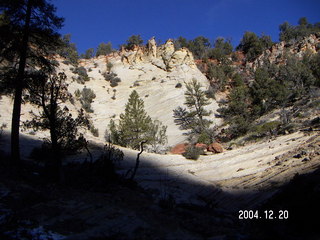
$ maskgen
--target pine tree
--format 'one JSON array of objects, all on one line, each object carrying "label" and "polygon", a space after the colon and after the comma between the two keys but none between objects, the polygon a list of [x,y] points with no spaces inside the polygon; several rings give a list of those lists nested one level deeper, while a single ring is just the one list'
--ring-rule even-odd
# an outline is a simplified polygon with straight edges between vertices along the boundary
[{"label": "pine tree", "polygon": [[132,147],[134,149],[138,149],[141,141],[146,140],[147,136],[147,132],[151,129],[152,120],[147,114],[144,109],[144,103],[142,99],[140,99],[138,93],[134,90],[131,94],[125,108],[125,113],[120,115],[119,130],[121,134],[121,141],[124,145]]},{"label": "pine tree", "polygon": [[73,65],[76,66],[78,66],[79,55],[75,43],[71,43],[71,34],[65,34],[61,39],[61,48],[58,49],[57,53],[61,56],[63,57]]},{"label": "pine tree", "polygon": [[90,59],[94,57],[94,50],[95,52],[94,48],[90,48],[86,50],[84,54],[81,54],[81,58],[88,59]]},{"label": "pine tree", "polygon": [[197,119],[196,124],[200,126],[201,130],[201,131],[205,131],[206,128],[208,128],[211,122],[203,118],[210,115],[209,111],[205,110],[205,106],[210,104],[210,103],[206,96],[205,92],[200,88],[202,87],[200,83],[195,79],[192,80],[192,81],[186,84],[187,91],[185,93],[185,100],[186,100],[184,104],[189,108],[191,116],[195,116]]},{"label": "pine tree", "polygon": [[100,56],[101,55],[107,55],[111,53],[113,49],[112,50],[112,46],[111,42],[107,42],[109,43],[100,43],[98,47],[97,48],[96,53],[96,57]]},{"label": "pine tree", "polygon": [[[14,82],[14,102],[12,118],[11,137],[11,154],[14,162],[18,162],[20,159],[19,136],[19,130],[21,110],[22,94],[26,71],[26,67],[31,68],[51,63],[45,57],[50,55],[54,49],[58,46],[59,39],[56,30],[62,27],[63,19],[56,16],[55,13],[56,9],[53,5],[44,0],[2,0],[0,4],[0,10],[6,17],[11,26],[9,31],[14,37],[12,43],[7,47],[12,49],[9,52],[16,57],[11,59],[18,59],[18,68]],[[15,66],[14,62],[12,65]]]},{"label": "pine tree", "polygon": [[36,105],[41,109],[39,114],[31,113],[33,116],[33,120],[24,122],[24,126],[38,130],[50,130],[50,139],[46,139],[45,143],[49,144],[49,149],[50,153],[48,158],[49,162],[45,163],[52,167],[53,172],[59,180],[60,170],[62,165],[61,160],[61,154],[65,151],[76,150],[82,147],[85,140],[82,135],[78,133],[78,127],[88,127],[89,122],[84,115],[83,110],[79,111],[78,117],[74,119],[66,106],[62,110],[61,104],[71,99],[72,97],[68,90],[66,82],[65,83],[66,77],[65,73],[53,74],[40,73],[42,74],[37,74],[28,82],[28,86],[27,88],[29,93],[24,99]]},{"label": "pine tree", "polygon": [[209,116],[210,112],[204,109],[204,107],[210,104],[209,100],[207,99],[205,91],[201,90],[202,86],[195,78],[192,81],[186,84],[187,91],[185,93],[185,105],[187,106],[188,110],[184,108],[180,107],[172,111],[175,112],[173,116],[175,119],[175,123],[180,126],[180,129],[185,130],[191,130],[186,134],[191,137],[194,135],[200,136],[201,135],[206,135],[206,138],[211,139],[213,138],[212,133],[209,129],[212,121],[205,119],[205,117]]},{"label": "pine tree", "polygon": [[153,121],[147,114],[144,108],[144,104],[143,100],[139,96],[135,90],[130,94],[128,102],[125,107],[125,112],[120,115],[119,125],[116,125],[112,120],[109,126],[111,133],[111,139],[115,144],[119,144],[122,146],[129,147],[135,149],[139,149],[141,142],[146,141],[146,145],[150,145],[164,144],[166,141],[166,127],[161,125],[159,121]]}]

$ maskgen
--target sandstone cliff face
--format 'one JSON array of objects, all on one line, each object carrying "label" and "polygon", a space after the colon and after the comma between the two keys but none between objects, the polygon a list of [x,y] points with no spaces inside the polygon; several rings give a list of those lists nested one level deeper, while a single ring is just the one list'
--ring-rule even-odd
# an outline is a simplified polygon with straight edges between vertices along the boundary
[{"label": "sandstone cliff face", "polygon": [[[185,137],[182,132],[174,122],[173,116],[173,110],[179,106],[184,106],[185,98],[184,99],[185,84],[195,78],[202,84],[204,90],[208,90],[209,84],[206,78],[198,69],[195,65],[192,54],[188,49],[175,50],[173,43],[170,39],[163,45],[158,47],[154,39],[150,39],[147,47],[136,47],[131,51],[122,50],[111,54],[90,59],[81,59],[79,65],[85,68],[90,79],[82,84],[75,80],[79,77],[73,71],[75,67],[63,63],[64,58],[57,58],[59,65],[57,72],[63,72],[67,75],[68,89],[72,95],[77,90],[81,90],[86,87],[93,90],[96,96],[92,104],[93,113],[88,113],[94,126],[99,132],[99,137],[94,137],[88,130],[85,134],[87,139],[96,141],[100,140],[104,141],[104,134],[111,119],[117,122],[121,113],[123,113],[130,94],[134,90],[138,91],[139,96],[143,99],[146,111],[154,120],[158,120],[167,126],[168,146],[172,146],[185,141]],[[11,117],[12,101],[8,98],[4,97],[0,104],[0,109],[7,109],[5,116],[1,110],[1,116],[2,122],[10,126]],[[31,119],[29,112],[31,110],[35,110],[35,106],[28,104],[22,105],[22,121]],[[105,73],[110,74],[116,74],[121,80],[116,87],[111,87],[110,82],[106,81],[104,75]],[[74,104],[67,103],[68,108],[72,114],[76,114],[77,110],[81,108],[81,104],[79,100],[75,99]],[[214,99],[206,109],[215,112],[218,107],[218,105]],[[222,119],[215,119],[213,113],[211,119],[217,124]],[[37,133],[37,136],[46,137],[49,133]],[[175,88],[179,82],[183,86],[180,88]],[[107,65],[111,63],[112,67],[107,69]]]},{"label": "sandstone cliff face", "polygon": [[255,69],[262,66],[266,61],[276,64],[282,64],[286,62],[287,54],[291,54],[298,57],[298,58],[302,58],[305,53],[307,52],[311,54],[315,54],[315,53],[319,52],[320,48],[320,33],[316,35],[313,34],[309,36],[304,38],[300,41],[287,43],[283,41],[279,43],[274,45],[269,49],[267,50],[252,63],[247,63],[246,66]]},{"label": "sandstone cliff face", "polygon": [[175,68],[183,64],[185,64],[190,67],[192,68],[196,68],[195,62],[194,61],[193,54],[186,48],[182,48],[174,52],[173,53],[169,61],[167,64],[167,69],[170,71]]},{"label": "sandstone cliff face", "polygon": [[129,51],[122,49],[120,53],[121,55],[122,62],[132,66],[150,62],[156,66],[160,68],[169,72],[174,71],[178,66],[185,65],[192,68],[196,68],[192,52],[186,48],[182,48],[178,50],[175,50],[173,40],[170,39],[166,41],[166,43],[158,47],[155,40],[153,36],[148,42],[147,48],[136,46],[133,50]]}]

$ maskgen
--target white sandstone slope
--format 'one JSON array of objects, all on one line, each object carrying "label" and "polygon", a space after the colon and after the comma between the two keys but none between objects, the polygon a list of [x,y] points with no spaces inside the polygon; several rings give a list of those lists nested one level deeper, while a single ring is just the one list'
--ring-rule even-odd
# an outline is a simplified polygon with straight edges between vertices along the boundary
[{"label": "white sandstone slope", "polygon": [[[170,40],[163,46],[156,49],[160,52],[156,57],[150,55],[149,51],[136,48],[134,51],[124,52],[117,55],[97,58],[82,62],[81,65],[88,69],[91,67],[92,71],[88,73],[91,80],[85,84],[87,88],[91,88],[95,92],[97,96],[92,105],[94,112],[92,115],[94,125],[99,129],[100,139],[102,139],[107,125],[113,116],[116,120],[123,111],[131,91],[136,90],[145,103],[145,108],[149,115],[154,119],[160,120],[163,124],[168,126],[167,133],[169,146],[182,142],[185,138],[182,133],[174,123],[173,114],[173,110],[179,106],[183,106],[184,101],[185,83],[191,81],[194,77],[203,85],[204,89],[208,89],[208,82],[205,76],[195,66],[191,52],[185,48],[174,52],[173,44]],[[110,85],[101,74],[105,72],[107,61],[112,64],[111,72],[115,73],[121,80],[118,86],[113,88]],[[207,107],[214,113],[219,105],[214,101]],[[84,87],[74,82],[70,85],[70,89],[82,88]],[[177,83],[182,83],[182,88],[176,88]],[[95,64],[98,68],[93,68]],[[155,50],[153,47],[153,55]],[[111,98],[115,95],[115,99]]]},{"label": "white sandstone slope", "polygon": [[[194,78],[198,80],[202,85],[204,90],[208,89],[209,84],[206,78],[195,65],[192,54],[188,49],[183,48],[179,50],[175,51],[172,40],[168,40],[164,45],[157,47],[154,41],[150,40],[149,49],[137,47],[133,50],[114,53],[107,56],[102,56],[91,59],[84,59],[80,61],[80,66],[83,66],[87,71],[90,80],[82,84],[73,79],[79,77],[72,72],[73,66],[64,64],[62,58],[57,58],[59,65],[57,72],[63,71],[67,76],[67,80],[69,84],[69,92],[74,95],[74,92],[78,89],[81,91],[84,87],[92,89],[96,95],[91,107],[95,111],[89,114],[93,124],[99,131],[99,135],[98,139],[92,136],[90,132],[85,133],[87,138],[93,140],[104,140],[104,134],[111,119],[118,120],[119,116],[124,110],[130,94],[135,89],[144,101],[146,112],[155,120],[159,120],[165,125],[167,125],[168,147],[184,141],[185,137],[180,129],[174,123],[173,114],[173,110],[179,106],[184,106],[184,101],[185,83],[190,81]],[[11,126],[11,102],[7,97],[3,97],[1,109],[8,108],[6,111],[1,110],[1,122]],[[111,73],[115,73],[121,80],[118,86],[111,88],[110,82],[106,81],[103,75],[107,70],[107,63],[112,63]],[[28,104],[22,105],[22,121],[30,118],[28,112],[34,108]],[[219,121],[214,118],[214,113],[219,106],[214,100],[207,108],[213,112],[212,117],[216,125]],[[81,109],[81,105],[79,101],[75,101],[74,105],[67,103],[69,109],[75,114],[77,109]],[[176,88],[177,83],[182,83],[182,88]]]}]

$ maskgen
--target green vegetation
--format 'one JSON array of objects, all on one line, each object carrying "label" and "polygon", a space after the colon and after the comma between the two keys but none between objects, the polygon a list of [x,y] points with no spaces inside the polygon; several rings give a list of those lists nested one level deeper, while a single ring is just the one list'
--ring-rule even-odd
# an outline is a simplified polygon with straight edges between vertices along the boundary
[{"label": "green vegetation", "polygon": [[73,73],[76,74],[78,74],[78,77],[76,79],[78,83],[83,84],[87,81],[91,80],[90,79],[87,73],[87,71],[82,65],[81,67],[77,67],[73,69]]},{"label": "green vegetation", "polygon": [[124,45],[126,49],[131,50],[135,47],[133,46],[141,46],[143,44],[143,40],[140,35],[132,35],[132,37],[131,35],[127,41],[126,39],[126,44]]},{"label": "green vegetation", "polygon": [[118,76],[117,78],[117,74],[113,73],[108,73],[106,72],[102,74],[104,77],[106,81],[110,82],[110,86],[113,87],[119,86],[118,85],[118,83],[122,81],[121,80]]},{"label": "green vegetation", "polygon": [[111,42],[107,42],[109,43],[100,43],[97,48],[96,53],[96,57],[100,56],[101,55],[106,55],[110,54],[113,50]]},{"label": "green vegetation", "polygon": [[120,115],[120,118],[118,126],[112,119],[109,124],[110,134],[110,139],[114,144],[118,144],[122,146],[129,147],[135,149],[139,149],[141,142],[146,141],[146,145],[156,146],[160,144],[164,144],[167,140],[166,133],[166,126],[164,126],[158,121],[153,121],[147,114],[144,109],[144,104],[143,100],[139,97],[138,93],[134,90],[130,95],[128,102],[125,108],[125,112]]},{"label": "green vegetation", "polygon": [[86,50],[84,54],[81,54],[81,58],[88,59],[90,59],[94,57],[94,52],[95,52],[94,48],[90,48]]},{"label": "green vegetation", "polygon": [[208,79],[208,80],[212,82],[211,86],[213,91],[215,92],[219,90],[220,91],[224,91],[230,77],[231,78],[233,74],[233,68],[226,64],[215,65],[215,64],[210,63],[207,65],[207,69],[206,76]]},{"label": "green vegetation", "polygon": [[280,33],[279,36],[280,41],[287,41],[287,42],[291,40],[298,40],[311,34],[318,34],[320,31],[320,22],[319,22],[312,24],[308,22],[306,17],[299,18],[298,25],[296,26],[291,25],[287,22],[285,22],[279,26]]},{"label": "green vegetation", "polygon": [[57,52],[58,54],[66,59],[64,63],[67,64],[71,64],[75,66],[79,65],[78,64],[79,57],[76,45],[74,44],[76,43],[71,43],[71,34],[65,34],[61,39],[61,46]]},{"label": "green vegetation", "polygon": [[242,51],[246,54],[246,58],[248,61],[252,61],[262,54],[263,51],[269,48],[273,45],[273,43],[270,36],[263,35],[259,38],[255,33],[251,32],[245,32],[245,33],[242,39],[236,49]]},{"label": "green vegetation", "polygon": [[97,128],[96,128],[91,124],[90,128],[90,132],[91,132],[93,136],[98,137],[99,137],[99,132]]},{"label": "green vegetation", "polygon": [[216,59],[221,63],[225,63],[228,61],[227,56],[231,54],[233,50],[233,47],[230,40],[225,40],[225,39],[220,37],[216,39],[214,44],[214,48],[208,50],[207,57],[211,59]]},{"label": "green vegetation", "polygon": [[173,112],[173,117],[175,118],[174,122],[179,126],[181,130],[189,130],[187,134],[192,141],[196,141],[200,135],[206,135],[208,138],[213,139],[213,135],[211,130],[209,129],[212,122],[204,118],[210,115],[209,111],[205,110],[205,106],[209,105],[209,100],[207,99],[205,91],[201,90],[202,86],[196,79],[194,79],[185,85],[187,89],[185,93],[185,105],[187,106],[188,110],[184,108],[180,107],[176,108]]},{"label": "green vegetation", "polygon": [[33,1],[27,1],[12,0],[8,1],[1,1],[0,5],[1,11],[0,23],[1,61],[1,70],[0,83],[5,86],[5,89],[13,93],[14,97],[11,133],[11,160],[18,166],[20,161],[19,134],[22,98],[23,94],[23,90],[30,80],[33,80],[31,75],[39,73],[40,68],[53,69],[54,65],[50,60],[53,55],[60,47],[59,34],[56,32],[62,27],[64,19],[56,16],[56,8],[47,1],[43,0]]},{"label": "green vegetation", "polygon": [[[319,87],[319,69],[314,66],[319,66],[320,60],[319,53],[313,55],[306,52],[301,61],[288,53],[286,57],[287,60],[285,65],[276,66],[276,65],[267,63],[262,67],[256,69],[252,74],[253,82],[245,82],[243,75],[235,74],[232,77],[231,91],[228,97],[228,102],[218,110],[221,115],[230,126],[228,130],[231,137],[234,138],[245,134],[249,131],[254,132],[263,132],[265,128],[255,130],[252,126],[255,120],[277,108],[283,108],[291,106],[302,99],[311,99],[313,89]],[[278,132],[283,132],[291,124],[287,121],[282,121],[281,125]]]},{"label": "green vegetation", "polygon": [[200,148],[193,146],[189,146],[185,149],[187,150],[182,154],[186,159],[197,160],[201,154],[205,153],[204,152],[202,148]]},{"label": "green vegetation", "polygon": [[28,89],[29,93],[24,99],[36,105],[41,109],[39,114],[31,113],[33,117],[31,121],[26,121],[23,125],[27,128],[31,128],[35,131],[40,130],[50,130],[50,139],[45,139],[44,146],[47,150],[45,159],[47,159],[46,165],[50,166],[50,169],[53,173],[56,180],[61,180],[62,156],[65,152],[75,151],[82,148],[86,142],[82,134],[78,133],[78,127],[84,127],[88,125],[88,121],[84,115],[82,110],[78,112],[77,118],[73,118],[67,107],[61,108],[61,103],[64,103],[72,97],[68,90],[66,82],[65,84],[66,76],[63,72],[57,75],[45,74],[44,73],[29,81]]},{"label": "green vegetation", "polygon": [[86,87],[80,92],[78,89],[75,93],[76,96],[79,96],[80,94],[80,101],[84,110],[89,113],[93,113],[93,111],[91,107],[91,104],[93,100],[96,96],[94,92],[90,88],[86,88]]},{"label": "green vegetation", "polygon": [[193,56],[197,59],[201,59],[206,56],[206,54],[208,50],[210,47],[210,43],[209,39],[202,36],[196,37],[196,38],[192,40],[188,40],[180,36],[174,42],[175,48],[178,49],[184,47],[188,48],[193,54]]}]

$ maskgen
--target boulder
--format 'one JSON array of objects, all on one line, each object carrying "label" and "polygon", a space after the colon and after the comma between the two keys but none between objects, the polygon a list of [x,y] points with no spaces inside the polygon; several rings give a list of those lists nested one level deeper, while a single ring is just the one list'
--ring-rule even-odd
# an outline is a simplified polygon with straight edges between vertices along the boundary
[{"label": "boulder", "polygon": [[172,154],[182,154],[187,150],[185,149],[189,146],[188,145],[187,143],[181,143],[183,144],[178,144],[173,147],[170,152]]},{"label": "boulder", "polygon": [[215,143],[210,144],[207,149],[207,151],[215,153],[221,153],[223,152],[223,148],[219,143],[215,142]]},{"label": "boulder", "polygon": [[208,145],[203,143],[197,143],[196,142],[195,147],[200,148],[204,150],[206,150],[208,147]]}]

